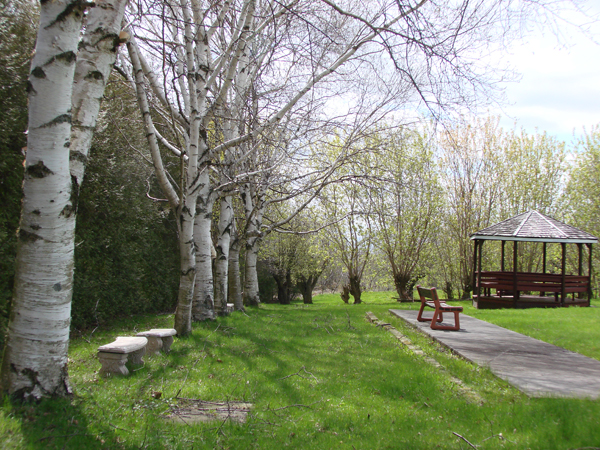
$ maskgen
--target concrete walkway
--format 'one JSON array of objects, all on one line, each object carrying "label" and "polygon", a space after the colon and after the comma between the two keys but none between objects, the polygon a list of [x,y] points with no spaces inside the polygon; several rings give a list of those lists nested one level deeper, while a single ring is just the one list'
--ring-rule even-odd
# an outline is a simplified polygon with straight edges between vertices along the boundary
[{"label": "concrete walkway", "polygon": [[[404,320],[468,360],[479,365],[489,367],[494,374],[508,382],[531,397],[559,397],[600,398],[600,361],[579,354],[465,315],[460,315],[460,331],[431,330],[428,322],[417,322],[417,310],[401,310],[391,309],[390,313]],[[454,315],[445,315],[445,319],[452,321]],[[431,317],[431,310],[426,317]]]}]

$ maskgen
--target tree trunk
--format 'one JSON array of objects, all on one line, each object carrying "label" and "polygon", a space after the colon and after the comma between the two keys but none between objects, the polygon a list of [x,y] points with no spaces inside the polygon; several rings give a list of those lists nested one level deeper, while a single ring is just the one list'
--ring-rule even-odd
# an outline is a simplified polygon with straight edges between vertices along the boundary
[{"label": "tree trunk", "polygon": [[278,303],[288,305],[291,303],[291,274],[289,270],[282,274],[274,274],[273,276],[277,284],[278,288]]},{"label": "tree trunk", "polygon": [[228,283],[228,299],[229,303],[234,303],[234,311],[244,311],[243,295],[242,293],[240,271],[240,264],[239,260],[240,256],[240,245],[241,245],[234,221],[231,236],[231,240],[229,254]]},{"label": "tree trunk", "polygon": [[454,295],[452,282],[446,281],[444,286],[443,291],[445,292],[447,300],[451,300],[450,301],[454,300]]},{"label": "tree trunk", "polygon": [[313,304],[312,295],[312,289],[308,289],[306,290],[302,290],[303,302],[305,304]]},{"label": "tree trunk", "polygon": [[18,398],[27,399],[66,395],[71,392],[68,381],[67,360],[74,260],[74,234],[67,218],[74,213],[69,164],[69,151],[71,132],[72,91],[77,51],[83,15],[81,5],[62,0],[41,3],[39,30],[29,78],[29,134],[23,186],[23,202],[16,261],[13,302],[0,378],[3,390]]},{"label": "tree trunk", "polygon": [[349,274],[349,289],[350,293],[354,298],[354,304],[361,304],[361,294],[362,292],[360,284],[361,280],[357,275],[353,274]]},{"label": "tree trunk", "polygon": [[258,306],[260,303],[258,278],[257,269],[258,243],[258,239],[250,239],[246,246],[246,256],[244,288],[243,296],[245,306]]},{"label": "tree trunk", "polygon": [[303,304],[313,304],[312,297],[312,293],[315,286],[318,280],[319,276],[310,276],[306,278],[304,277],[296,284],[300,290],[303,297]]},{"label": "tree trunk", "polygon": [[201,174],[200,179],[200,184],[204,185],[198,198],[194,230],[194,237],[196,257],[196,280],[194,292],[194,298],[192,310],[192,317],[194,321],[215,320],[214,293],[214,286],[212,266],[213,248],[211,232],[213,200],[208,192],[208,171],[204,170]]},{"label": "tree trunk", "polygon": [[473,290],[472,281],[472,277],[470,273],[468,276],[463,277],[462,288],[461,300],[471,299],[471,294]]},{"label": "tree trunk", "polygon": [[[90,9],[87,14],[85,26],[86,31],[78,46],[77,61],[72,92],[72,124],[70,149],[70,168],[74,189],[81,187],[91,143],[105,88],[117,56],[120,42],[119,35],[126,5],[128,0],[96,0],[96,7]],[[73,214],[72,217],[73,227],[75,222]]]},{"label": "tree trunk", "polygon": [[348,285],[344,285],[343,287],[342,285],[342,291],[340,295],[343,302],[347,304],[349,303],[350,292],[349,287]]},{"label": "tree trunk", "polygon": [[262,236],[261,229],[264,204],[262,199],[264,192],[259,188],[255,193],[257,198],[255,205],[253,195],[253,187],[249,184],[240,185],[240,193],[244,209],[246,220],[246,258],[243,299],[246,306],[258,306],[260,303],[257,267],[257,262],[259,246]]},{"label": "tree trunk", "polygon": [[[161,155],[145,89],[146,84],[139,52],[135,40],[131,39],[127,45],[134,74],[137,100],[143,120],[147,139],[153,162],[157,179],[171,206],[177,215],[180,259],[180,278],[177,305],[174,317],[174,327],[179,337],[192,333],[192,308],[196,271],[195,253],[193,237],[194,213],[196,209],[197,189],[193,189],[197,171],[197,146],[191,144],[199,141],[199,130],[197,126],[193,127],[190,138],[186,143],[186,152],[189,156],[188,164],[182,183],[184,188],[180,198],[170,182],[163,164]],[[197,112],[192,115],[192,122],[196,123],[198,117]],[[182,171],[184,159],[182,154]]]},{"label": "tree trunk", "polygon": [[226,314],[227,301],[228,297],[228,281],[229,257],[231,238],[231,229],[233,225],[233,210],[231,206],[231,196],[227,196],[220,199],[220,213],[218,227],[218,236],[216,248],[215,273],[215,311],[217,315],[221,315]]},{"label": "tree trunk", "polygon": [[412,277],[400,273],[396,273],[394,276],[394,282],[396,290],[400,299],[404,301],[408,300],[412,300],[412,291],[410,294],[408,291],[408,286]]},{"label": "tree trunk", "polygon": [[300,288],[300,292],[302,293],[302,301],[303,299],[305,305],[312,305],[312,291],[315,287],[310,282],[306,281],[307,282],[302,282],[298,283],[298,287]]},{"label": "tree trunk", "polygon": [[174,318],[174,326],[178,336],[182,336],[190,334],[192,330],[192,307],[196,275],[196,259],[193,241],[193,231],[194,221],[191,212],[196,209],[191,205],[187,206],[185,202],[178,215],[180,262],[180,266],[181,270],[177,305]]}]

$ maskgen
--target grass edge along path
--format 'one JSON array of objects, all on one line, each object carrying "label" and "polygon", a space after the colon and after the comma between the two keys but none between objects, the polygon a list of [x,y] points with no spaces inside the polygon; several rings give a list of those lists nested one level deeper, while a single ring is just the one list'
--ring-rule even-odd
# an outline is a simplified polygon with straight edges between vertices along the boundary
[{"label": "grass edge along path", "polygon": [[389,323],[384,322],[380,320],[371,312],[367,312],[365,315],[368,321],[387,331],[414,354],[418,356],[422,356],[427,363],[439,370],[439,372],[447,376],[449,381],[457,386],[458,390],[469,400],[480,404],[484,404],[484,399],[474,390],[468,386],[461,380],[455,377],[448,372],[442,364],[432,357],[425,354],[421,348],[413,343],[409,338],[401,333]]}]

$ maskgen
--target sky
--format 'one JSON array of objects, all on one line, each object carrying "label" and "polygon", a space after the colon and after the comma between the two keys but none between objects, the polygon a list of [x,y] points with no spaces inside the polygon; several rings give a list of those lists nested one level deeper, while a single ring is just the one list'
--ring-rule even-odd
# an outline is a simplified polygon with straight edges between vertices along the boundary
[{"label": "sky", "polygon": [[[545,131],[568,144],[574,141],[574,134],[581,136],[585,130],[589,131],[592,126],[600,124],[600,23],[592,26],[590,34],[586,35],[574,28],[564,27],[565,33],[559,38],[544,30],[535,30],[526,42],[518,42],[511,48],[506,56],[511,64],[521,76],[520,82],[505,83],[505,93],[507,102],[502,109],[494,112],[501,115],[501,125],[507,129],[511,129],[516,125],[517,129],[523,128],[530,134]],[[595,0],[587,2],[595,11],[600,12],[600,0]]]}]

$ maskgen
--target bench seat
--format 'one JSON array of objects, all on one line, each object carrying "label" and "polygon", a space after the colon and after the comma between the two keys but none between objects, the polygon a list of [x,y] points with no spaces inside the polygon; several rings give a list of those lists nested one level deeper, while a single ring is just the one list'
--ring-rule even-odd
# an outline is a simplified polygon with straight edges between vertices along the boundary
[{"label": "bench seat", "polygon": [[100,376],[108,376],[114,374],[126,375],[130,374],[125,364],[129,361],[132,364],[143,365],[143,359],[148,341],[145,337],[117,337],[115,341],[111,343],[98,347],[98,357],[101,363]]},{"label": "bench seat", "polygon": [[174,340],[173,336],[177,335],[175,329],[153,329],[138,333],[137,336],[148,338],[147,354],[158,354],[161,350],[165,353],[168,353],[172,344]]}]

